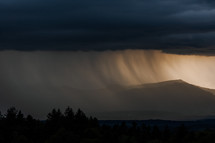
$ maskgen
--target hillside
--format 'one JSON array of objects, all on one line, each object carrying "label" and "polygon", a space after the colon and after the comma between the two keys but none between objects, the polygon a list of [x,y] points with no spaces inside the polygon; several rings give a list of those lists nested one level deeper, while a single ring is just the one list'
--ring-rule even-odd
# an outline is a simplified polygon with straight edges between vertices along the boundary
[{"label": "hillside", "polygon": [[161,83],[146,84],[138,86],[126,88],[115,91],[116,96],[118,101],[121,106],[117,112],[111,112],[101,113],[98,115],[102,118],[115,119],[152,119],[150,118],[157,119],[174,119],[178,120],[191,119],[200,119],[209,117],[215,115],[215,96],[211,93],[201,88],[187,83],[181,80],[172,80],[174,81],[159,82]]}]

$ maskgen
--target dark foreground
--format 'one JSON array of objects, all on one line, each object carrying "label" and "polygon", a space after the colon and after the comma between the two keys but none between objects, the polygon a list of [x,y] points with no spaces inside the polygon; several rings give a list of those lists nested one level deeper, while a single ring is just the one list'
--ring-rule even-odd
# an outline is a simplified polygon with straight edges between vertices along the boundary
[{"label": "dark foreground", "polygon": [[47,119],[44,121],[35,120],[30,114],[25,118],[21,111],[18,111],[14,108],[10,108],[5,115],[0,114],[0,143],[210,143],[215,142],[215,132],[214,128],[215,122],[214,120],[190,121],[183,122],[169,121],[154,120],[142,121],[98,121],[96,118],[88,117],[79,109],[77,112],[72,112],[74,111],[68,107],[63,114],[60,110],[53,109],[47,116]]}]

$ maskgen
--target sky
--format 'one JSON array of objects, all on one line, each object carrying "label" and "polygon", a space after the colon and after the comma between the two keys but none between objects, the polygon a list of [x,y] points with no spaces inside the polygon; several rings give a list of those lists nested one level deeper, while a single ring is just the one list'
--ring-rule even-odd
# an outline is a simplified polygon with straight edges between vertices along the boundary
[{"label": "sky", "polygon": [[215,17],[215,2],[211,0],[126,0],[66,0],[62,1],[58,0],[0,0],[0,50],[56,50],[100,50],[139,49],[160,49],[166,52],[185,54],[214,54],[215,48]]},{"label": "sky", "polygon": [[[189,119],[183,118],[184,114],[195,117],[200,116],[207,117],[215,114],[215,96],[210,94],[210,90],[204,91],[200,87],[215,89],[215,65],[215,56],[189,55],[183,55],[164,53],[157,50],[130,50],[104,51],[15,51],[0,51],[0,109],[3,113],[9,107],[14,106],[26,113],[34,115],[37,118],[44,119],[48,113],[54,108],[60,108],[63,110],[68,106],[76,109],[80,108],[88,114],[93,115],[102,119],[119,119],[118,116],[126,118],[128,113],[122,111],[131,111],[136,114],[131,119],[149,119],[152,117],[156,119],[160,118],[165,119]],[[117,111],[126,114],[126,116],[119,115],[115,117],[116,114],[111,114]],[[171,84],[155,84],[166,81],[172,81]],[[185,81],[180,84],[174,81],[179,79]],[[147,88],[149,83],[153,84],[152,88]],[[139,118],[140,112],[142,116]]]},{"label": "sky", "polygon": [[[0,109],[5,111],[8,107],[13,106],[17,107],[40,118],[45,117],[45,114],[54,107],[59,108],[69,106],[77,108],[80,107],[89,112],[102,112],[106,110],[118,111],[122,109],[128,109],[127,104],[133,106],[139,100],[131,100],[135,102],[125,104],[121,104],[121,94],[117,95],[118,89],[143,85],[150,83],[155,83],[179,79],[184,81],[183,85],[176,89],[182,92],[188,86],[190,91],[196,94],[199,91],[198,99],[189,99],[189,105],[183,107],[190,107],[193,100],[201,113],[207,113],[215,108],[212,103],[215,99],[209,100],[214,96],[207,92],[201,90],[198,86],[206,88],[215,89],[215,39],[215,2],[211,0],[62,0],[0,0]],[[151,101],[149,110],[160,109],[158,104]],[[202,103],[200,99],[203,94],[207,94],[206,102]],[[204,104],[210,101],[211,108]],[[178,107],[174,107],[172,111],[182,109]],[[142,106],[133,110],[143,110]],[[198,87],[198,89],[194,88],[190,83]],[[188,110],[191,112],[196,114],[195,110]],[[183,103],[187,104],[185,96]],[[163,106],[165,110],[170,106]],[[141,94],[135,91],[136,96]],[[166,91],[170,94],[168,87]]]}]

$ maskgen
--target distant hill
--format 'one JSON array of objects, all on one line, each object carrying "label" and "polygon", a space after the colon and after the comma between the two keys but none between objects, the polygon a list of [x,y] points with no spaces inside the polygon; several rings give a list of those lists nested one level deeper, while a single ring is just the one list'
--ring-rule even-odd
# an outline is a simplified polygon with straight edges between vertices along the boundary
[{"label": "distant hill", "polygon": [[22,110],[24,113],[33,115],[34,117],[44,119],[51,108],[61,108],[62,110],[69,106],[75,109],[81,108],[89,115],[95,116],[99,119],[110,120],[134,120],[153,119],[176,120],[189,120],[196,119],[215,118],[215,94],[213,89],[208,89],[192,85],[181,80],[174,80],[165,82],[145,84],[136,86],[126,86],[112,85],[102,89],[78,89],[67,86],[58,87],[56,90],[52,90],[51,85],[47,87],[27,86],[25,91],[19,88],[10,88],[3,85],[0,89],[0,94],[5,96],[0,96],[0,106],[2,110],[7,107],[14,106]]},{"label": "distant hill", "polygon": [[105,112],[97,114],[98,117],[102,119],[146,119],[160,119],[181,120],[185,120],[200,119],[212,117],[215,113],[215,96],[209,91],[185,82],[181,80],[172,80],[174,81],[169,81],[157,83],[140,85],[141,86],[124,87],[114,91],[116,95],[118,101],[120,101],[121,109],[117,111],[111,112]]},{"label": "distant hill", "polygon": [[213,94],[214,94],[215,97],[215,89],[211,89],[202,87],[200,88],[202,89]]}]

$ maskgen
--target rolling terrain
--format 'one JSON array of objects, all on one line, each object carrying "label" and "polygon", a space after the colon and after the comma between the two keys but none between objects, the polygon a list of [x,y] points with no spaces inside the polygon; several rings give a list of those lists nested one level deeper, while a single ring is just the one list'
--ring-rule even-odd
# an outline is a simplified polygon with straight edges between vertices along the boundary
[{"label": "rolling terrain", "polygon": [[106,119],[159,119],[182,120],[188,120],[197,119],[212,118],[215,113],[215,95],[211,93],[215,90],[210,89],[206,89],[196,86],[192,85],[181,80],[172,80],[174,81],[169,81],[157,83],[147,84],[136,86],[118,89],[114,90],[118,101],[120,100],[121,110],[113,112],[100,113],[99,117]]}]

